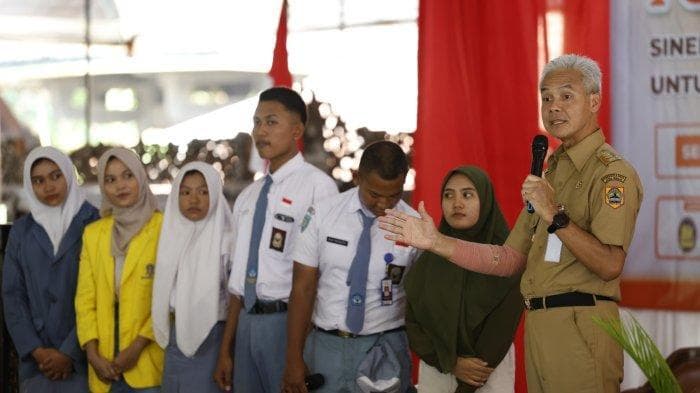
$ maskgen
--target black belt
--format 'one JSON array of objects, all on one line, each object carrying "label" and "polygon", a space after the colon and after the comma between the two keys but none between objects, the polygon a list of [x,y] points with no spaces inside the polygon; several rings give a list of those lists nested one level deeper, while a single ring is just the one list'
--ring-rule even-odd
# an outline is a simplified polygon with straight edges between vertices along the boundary
[{"label": "black belt", "polygon": [[288,311],[288,304],[282,300],[270,301],[264,301],[258,300],[253,306],[249,312],[251,314],[270,314],[284,312]]},{"label": "black belt", "polygon": [[525,307],[529,310],[534,310],[559,307],[578,306],[593,306],[596,304],[596,300],[609,301],[615,301],[612,297],[579,292],[570,292],[550,296],[533,298],[525,298]]},{"label": "black belt", "polygon": [[344,338],[350,338],[369,337],[373,336],[386,334],[405,330],[405,327],[403,326],[376,333],[364,335],[357,334],[337,329],[328,330],[315,326],[315,329],[319,331],[324,333],[333,335]]}]

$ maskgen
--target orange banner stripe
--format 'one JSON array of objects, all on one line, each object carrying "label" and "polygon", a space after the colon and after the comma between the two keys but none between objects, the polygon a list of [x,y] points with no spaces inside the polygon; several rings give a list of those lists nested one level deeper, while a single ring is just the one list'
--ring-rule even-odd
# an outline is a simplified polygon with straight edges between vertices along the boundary
[{"label": "orange banner stripe", "polygon": [[700,311],[700,282],[696,281],[688,282],[653,280],[623,280],[621,283],[622,298],[621,305],[626,307],[637,308],[664,309],[669,310]]}]

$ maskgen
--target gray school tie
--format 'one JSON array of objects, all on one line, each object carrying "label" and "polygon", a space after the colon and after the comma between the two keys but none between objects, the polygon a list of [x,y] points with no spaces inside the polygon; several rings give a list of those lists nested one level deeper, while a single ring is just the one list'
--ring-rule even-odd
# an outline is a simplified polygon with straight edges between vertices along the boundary
[{"label": "gray school tie", "polygon": [[351,265],[346,283],[350,288],[347,306],[346,323],[350,332],[357,334],[361,331],[364,323],[367,278],[371,251],[371,228],[375,218],[366,216],[362,210],[358,210],[363,222],[363,229],[358,242],[356,253]]},{"label": "gray school tie", "polygon": [[265,214],[267,209],[268,199],[268,194],[272,181],[271,175],[266,175],[264,183],[257,200],[254,213],[251,237],[249,247],[249,251],[246,270],[246,277],[244,289],[244,306],[246,311],[250,311],[257,300],[256,286],[258,270],[259,254],[259,248],[263,229],[265,221]]}]

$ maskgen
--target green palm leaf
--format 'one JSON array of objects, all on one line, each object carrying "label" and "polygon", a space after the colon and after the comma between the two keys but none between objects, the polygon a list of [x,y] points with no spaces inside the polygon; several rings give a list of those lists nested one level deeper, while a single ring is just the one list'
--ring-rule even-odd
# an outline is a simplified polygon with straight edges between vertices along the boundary
[{"label": "green palm leaf", "polygon": [[610,318],[605,320],[598,317],[593,317],[593,321],[604,329],[615,341],[619,343],[622,347],[637,364],[648,379],[650,384],[656,393],[682,393],[681,388],[663,356],[659,351],[652,339],[634,317],[630,314],[626,313],[624,322],[620,319],[616,319]]}]

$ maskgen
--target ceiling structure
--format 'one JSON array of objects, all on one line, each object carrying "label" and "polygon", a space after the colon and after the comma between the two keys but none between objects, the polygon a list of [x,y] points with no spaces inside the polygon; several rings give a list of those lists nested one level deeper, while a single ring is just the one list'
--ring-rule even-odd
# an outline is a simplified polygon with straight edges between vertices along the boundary
[{"label": "ceiling structure", "polygon": [[[246,73],[266,73],[270,66],[282,0],[266,0],[250,2],[223,0],[176,1],[162,0],[1,0],[0,5],[0,95],[4,88],[41,80],[96,75],[137,74],[147,73],[232,71]],[[318,99],[331,104],[333,112],[343,117],[349,127],[361,127],[392,132],[411,132],[415,129],[417,98],[417,0],[289,0],[289,24],[288,45],[290,70],[301,87],[314,92]],[[86,11],[89,7],[90,47],[86,46]],[[224,112],[240,115],[241,109]]]}]

